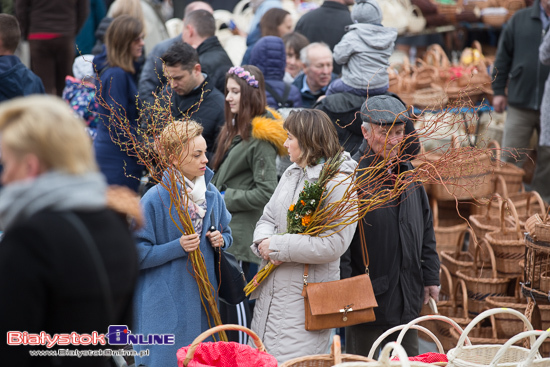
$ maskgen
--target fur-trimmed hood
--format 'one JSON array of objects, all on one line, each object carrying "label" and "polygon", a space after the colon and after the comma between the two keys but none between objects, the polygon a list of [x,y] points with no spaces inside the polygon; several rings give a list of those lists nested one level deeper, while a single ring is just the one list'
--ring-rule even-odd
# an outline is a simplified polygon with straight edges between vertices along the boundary
[{"label": "fur-trimmed hood", "polygon": [[279,155],[281,156],[288,155],[288,151],[283,145],[287,137],[287,134],[283,127],[284,120],[280,114],[267,106],[266,110],[266,114],[254,118],[251,123],[252,127],[252,137],[256,139],[267,141],[275,146]]}]

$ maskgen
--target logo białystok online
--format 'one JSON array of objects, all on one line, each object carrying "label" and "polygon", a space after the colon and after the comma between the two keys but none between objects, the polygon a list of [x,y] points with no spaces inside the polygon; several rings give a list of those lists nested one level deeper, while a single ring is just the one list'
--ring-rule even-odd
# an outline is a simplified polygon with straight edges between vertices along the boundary
[{"label": "logo bia\u0142ystok online", "polygon": [[132,334],[126,325],[110,325],[106,336],[110,345],[140,344],[141,345],[156,344],[173,345],[175,342],[175,336],[172,334],[148,334],[147,336],[140,334]]},{"label": "logo bia\u0142ystok online", "polygon": [[106,337],[109,345],[125,345],[129,344],[142,345],[152,345],[156,344],[175,345],[175,338],[174,334],[148,334],[147,336],[140,334],[132,334],[126,325],[110,325],[107,334],[101,334],[95,331],[89,334],[81,334],[74,332],[67,334],[57,334],[51,335],[43,331],[37,334],[18,331],[7,331],[7,344],[13,346],[21,345],[42,346],[49,348],[56,346],[65,346],[72,345],[76,346],[95,345],[106,345]]}]

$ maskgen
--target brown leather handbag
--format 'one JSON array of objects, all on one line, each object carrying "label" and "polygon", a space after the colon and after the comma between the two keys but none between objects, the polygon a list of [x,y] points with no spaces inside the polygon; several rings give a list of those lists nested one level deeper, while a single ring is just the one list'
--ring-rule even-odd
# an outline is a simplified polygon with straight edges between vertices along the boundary
[{"label": "brown leather handbag", "polygon": [[305,311],[305,329],[309,331],[350,326],[375,320],[374,307],[378,307],[368,272],[368,257],[361,224],[360,223],[361,242],[366,273],[355,277],[334,281],[318,283],[307,283],[309,264],[304,265],[304,283],[302,295],[304,299]]}]

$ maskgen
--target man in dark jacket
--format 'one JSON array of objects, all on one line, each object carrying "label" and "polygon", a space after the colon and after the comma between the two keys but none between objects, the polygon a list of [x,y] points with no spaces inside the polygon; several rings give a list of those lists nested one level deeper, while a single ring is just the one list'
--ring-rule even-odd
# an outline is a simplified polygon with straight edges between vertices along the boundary
[{"label": "man in dark jacket", "polygon": [[[507,151],[518,149],[521,156],[519,160],[511,155],[504,155],[506,160],[521,166],[526,161],[525,150],[529,148],[531,137],[534,131],[540,131],[540,109],[544,88],[544,84],[549,74],[550,68],[540,63],[539,58],[539,49],[542,39],[550,24],[550,5],[548,0],[536,0],[533,6],[519,11],[509,20],[500,37],[494,67],[493,81],[492,85],[494,93],[493,105],[496,112],[503,112],[507,106],[507,115],[505,123],[502,147]],[[546,201],[550,201],[550,163],[550,147],[538,146],[537,151],[537,162],[531,185],[532,189],[538,191]]]},{"label": "man in dark jacket", "polygon": [[175,119],[181,119],[188,116],[202,125],[204,129],[202,134],[206,141],[208,149],[207,156],[211,158],[215,149],[215,142],[220,129],[224,122],[224,115],[225,99],[223,94],[213,87],[208,76],[202,72],[201,64],[196,50],[188,44],[180,41],[171,46],[161,58],[164,63],[164,73],[169,83],[163,90],[163,98],[170,99],[172,115]]},{"label": "man in dark jacket", "polygon": [[37,93],[44,94],[45,90],[41,79],[25,66],[14,53],[19,43],[21,35],[20,29],[17,20],[14,16],[6,14],[0,14],[0,102],[20,96],[24,96]]},{"label": "man in dark jacket", "polygon": [[[353,23],[348,6],[355,4],[353,0],[325,0],[320,7],[305,14],[301,17],[296,25],[295,30],[307,37],[310,42],[324,42],[333,50],[335,45],[338,43],[346,32],[345,27]],[[335,73],[340,74],[341,70],[341,66],[335,63],[334,68]]]},{"label": "man in dark jacket", "polygon": [[[426,192],[421,184],[417,183],[407,186],[400,196],[383,207],[367,213],[358,228],[348,250],[341,260],[341,278],[347,278],[365,273],[361,243],[365,241],[369,259],[372,259],[368,267],[378,306],[375,310],[376,320],[370,323],[357,325],[346,328],[346,352],[354,354],[367,355],[374,341],[387,330],[395,326],[407,323],[418,316],[422,306],[431,296],[437,301],[439,293],[439,258],[437,253],[431,213]],[[410,162],[398,156],[398,148],[405,136],[405,124],[409,118],[405,105],[393,96],[380,95],[369,98],[362,107],[361,112],[363,123],[362,130],[366,143],[365,148],[357,153],[354,158],[359,162],[359,170],[377,166],[382,167],[377,174],[378,180],[372,183],[371,190],[385,190],[393,187],[395,175],[413,168]],[[418,355],[418,340],[416,331],[409,331],[403,340],[402,345],[409,355]],[[398,334],[394,334],[384,341],[381,345],[390,340],[395,340]],[[368,195],[366,190],[360,195]]]},{"label": "man in dark jacket", "polygon": [[186,14],[183,20],[183,30],[182,34],[162,42],[155,46],[148,56],[141,75],[139,83],[139,89],[140,97],[144,100],[151,103],[155,100],[151,92],[158,92],[166,83],[166,79],[163,75],[162,70],[162,63],[159,57],[164,54],[168,48],[178,41],[182,41],[188,43],[196,49],[198,53],[202,71],[209,75],[210,83],[209,87],[214,87],[223,92],[225,88],[225,75],[229,68],[233,66],[231,60],[215,35],[216,26],[212,11],[201,9],[195,10],[191,11]]},{"label": "man in dark jacket", "polygon": [[300,57],[303,64],[303,73],[297,76],[293,83],[300,91],[302,98],[302,107],[308,108],[312,107],[319,98],[325,95],[329,85],[337,76],[333,72],[333,64],[332,53],[328,45],[321,43],[312,43],[304,47],[300,52]]}]

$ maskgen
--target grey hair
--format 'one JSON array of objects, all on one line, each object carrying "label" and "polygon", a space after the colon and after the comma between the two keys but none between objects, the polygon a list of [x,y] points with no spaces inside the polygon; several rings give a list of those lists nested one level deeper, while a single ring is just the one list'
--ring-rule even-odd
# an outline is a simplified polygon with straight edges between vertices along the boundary
[{"label": "grey hair", "polygon": [[367,132],[370,132],[372,129],[372,124],[369,122],[363,121],[362,126]]},{"label": "grey hair", "polygon": [[313,42],[315,43],[311,43],[303,48],[300,52],[300,57],[301,61],[305,66],[309,66],[309,51],[311,48],[322,47],[326,48],[331,54],[332,56],[332,52],[330,48],[326,43],[322,42]]}]

